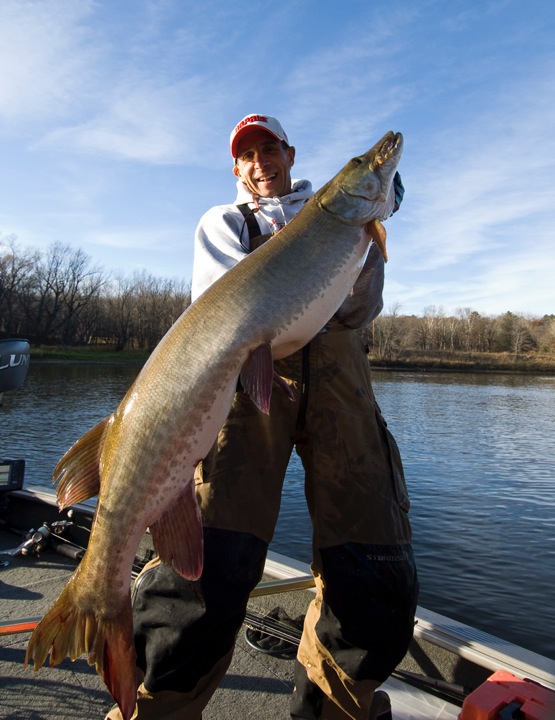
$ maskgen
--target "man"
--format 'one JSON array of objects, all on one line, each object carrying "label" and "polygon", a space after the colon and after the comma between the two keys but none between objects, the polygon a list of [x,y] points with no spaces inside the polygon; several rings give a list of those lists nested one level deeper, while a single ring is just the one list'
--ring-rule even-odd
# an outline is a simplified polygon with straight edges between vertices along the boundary
[{"label": "man", "polygon": [[[318,592],[307,613],[296,666],[290,717],[308,720],[363,720],[387,716],[373,699],[375,689],[387,678],[404,655],[412,635],[418,588],[407,515],[409,504],[399,452],[374,399],[366,353],[355,329],[369,324],[382,310],[384,262],[377,246],[371,245],[366,263],[350,295],[332,319],[305,348],[275,363],[275,370],[294,391],[294,402],[280,386],[273,392],[269,416],[262,413],[239,387],[217,442],[197,470],[197,497],[202,513],[205,538],[205,563],[201,580],[189,583],[169,567],[156,563],[141,575],[134,590],[134,623],[138,665],[144,675],[137,706],[138,720],[198,720],[231,662],[235,638],[243,620],[249,594],[260,579],[278,515],[283,480],[293,447],[301,458],[305,471],[306,494],[313,527],[313,571]],[[192,300],[269,236],[284,226],[313,193],[308,180],[291,181],[295,152],[278,120],[269,116],[248,115],[231,132],[231,150],[238,189],[236,204],[213,207],[202,218],[196,231]]]}]

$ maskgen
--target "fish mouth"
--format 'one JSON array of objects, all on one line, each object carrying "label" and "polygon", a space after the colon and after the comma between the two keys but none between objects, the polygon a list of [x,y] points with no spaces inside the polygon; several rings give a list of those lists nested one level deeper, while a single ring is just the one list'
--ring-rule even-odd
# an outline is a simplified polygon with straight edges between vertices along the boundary
[{"label": "fish mouth", "polygon": [[[396,162],[403,149],[403,137],[401,133],[394,133],[390,131],[366,154],[352,158],[351,163],[355,165],[363,165],[367,163],[368,171],[371,173],[377,172],[379,178],[381,175],[380,171],[383,167],[383,172],[387,173],[387,164],[392,161]],[[368,197],[366,193],[353,192],[353,189],[338,182],[338,189],[344,194],[354,198],[358,198],[366,201],[380,199],[375,197]],[[370,154],[371,159],[367,158]]]},{"label": "fish mouth", "polygon": [[401,133],[394,133],[390,131],[382,140],[380,146],[377,150],[372,163],[372,167],[383,165],[390,160],[402,150],[403,144],[403,137]]},{"label": "fish mouth", "polygon": [[351,163],[357,165],[361,165],[368,161],[368,156],[371,155],[371,159],[369,163],[369,170],[373,170],[393,159],[403,150],[403,137],[401,133],[394,133],[390,130],[382,139],[378,144],[368,152],[364,154],[351,159]]}]

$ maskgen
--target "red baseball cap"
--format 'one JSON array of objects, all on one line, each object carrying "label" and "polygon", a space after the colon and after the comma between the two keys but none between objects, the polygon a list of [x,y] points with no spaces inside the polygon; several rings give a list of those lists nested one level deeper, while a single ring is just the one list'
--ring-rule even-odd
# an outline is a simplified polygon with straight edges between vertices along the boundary
[{"label": "red baseball cap", "polygon": [[256,114],[248,115],[239,122],[230,134],[230,148],[233,159],[237,158],[237,146],[240,139],[245,135],[255,129],[260,128],[264,130],[281,142],[289,143],[287,136],[278,120],[274,117]]}]

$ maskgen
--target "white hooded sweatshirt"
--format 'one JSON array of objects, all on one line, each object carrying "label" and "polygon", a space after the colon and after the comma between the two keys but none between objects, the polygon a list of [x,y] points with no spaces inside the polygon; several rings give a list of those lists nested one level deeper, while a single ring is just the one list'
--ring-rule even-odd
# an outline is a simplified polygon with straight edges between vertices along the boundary
[{"label": "white hooded sweatshirt", "polygon": [[[196,231],[191,295],[193,302],[211,285],[233,266],[247,255],[250,249],[248,228],[244,216],[237,206],[247,202],[251,208],[255,207],[251,193],[247,190],[242,181],[237,181],[237,197],[234,204],[215,206],[208,210],[201,218]],[[352,291],[337,312],[335,317],[350,328],[362,327],[368,324],[380,313],[383,306],[382,298],[384,275],[384,263],[377,247],[372,244],[364,267]],[[276,233],[291,220],[313,194],[311,182],[304,180],[293,180],[291,193],[282,197],[258,198],[259,209],[255,215],[262,235]]]}]

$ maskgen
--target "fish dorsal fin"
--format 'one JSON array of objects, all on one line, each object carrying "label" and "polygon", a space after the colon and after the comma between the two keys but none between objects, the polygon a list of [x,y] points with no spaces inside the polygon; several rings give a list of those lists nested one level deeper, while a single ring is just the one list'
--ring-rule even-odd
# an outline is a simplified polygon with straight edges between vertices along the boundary
[{"label": "fish dorsal fin", "polygon": [[192,477],[181,494],[150,528],[154,546],[162,562],[172,567],[183,577],[193,580],[198,579],[202,571],[203,559],[203,532],[201,516],[196,498],[194,483]]},{"label": "fish dorsal fin", "polygon": [[241,370],[240,377],[242,387],[248,394],[260,410],[265,414],[269,414],[273,378],[274,378],[272,351],[270,343],[264,343],[255,349],[251,354]]},{"label": "fish dorsal fin", "polygon": [[53,483],[59,482],[56,493],[57,493],[58,503],[61,509],[90,498],[98,494],[100,487],[99,462],[103,436],[112,416],[108,416],[81,437],[63,456],[53,470]]}]

